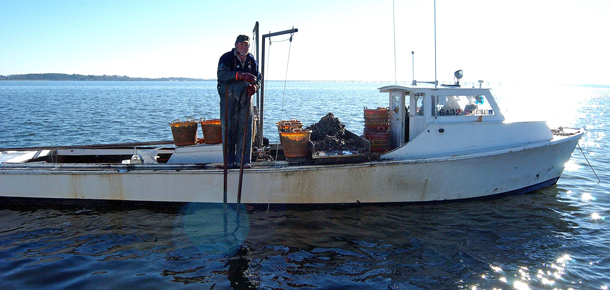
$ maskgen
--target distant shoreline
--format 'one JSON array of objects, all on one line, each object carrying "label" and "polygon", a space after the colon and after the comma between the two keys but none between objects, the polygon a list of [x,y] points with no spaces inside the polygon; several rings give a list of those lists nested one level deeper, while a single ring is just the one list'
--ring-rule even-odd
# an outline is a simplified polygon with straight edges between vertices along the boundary
[{"label": "distant shoreline", "polygon": [[[163,81],[178,82],[201,81],[217,81],[217,79],[189,78],[181,77],[146,78],[112,75],[90,75],[72,74],[50,73],[43,73],[35,74],[30,74],[0,75],[0,82],[5,81]],[[399,81],[373,80],[289,80],[286,82],[321,83],[328,83],[383,84],[411,85],[411,81]],[[554,84],[556,85],[579,86],[583,87],[604,88],[610,88],[610,85],[602,84]],[[486,86],[495,85],[515,85],[519,83],[515,82],[498,82],[493,81],[485,82]],[[471,82],[465,81],[461,84],[465,87],[473,86],[479,86],[478,82]],[[283,82],[286,80],[267,80],[271,82]],[[453,83],[451,82],[438,82],[441,83]]]},{"label": "distant shoreline", "polygon": [[[0,75],[0,82],[3,81],[188,81],[217,81],[217,79],[189,78],[179,77],[149,78],[134,77],[113,75],[112,76],[106,75],[99,76],[95,75],[68,74],[54,73],[45,73],[33,74]],[[350,83],[393,84],[395,81],[389,81],[371,80],[367,81],[361,80],[290,80],[288,82],[326,83]],[[397,84],[410,84],[411,81],[401,81]],[[285,80],[267,80],[271,82],[282,82]]]},{"label": "distant shoreline", "polygon": [[135,77],[112,75],[90,75],[72,74],[50,73],[42,73],[38,74],[30,74],[0,75],[0,81],[210,81],[216,79],[187,78],[181,77],[148,78]]},{"label": "distant shoreline", "polygon": [[[96,75],[66,74],[56,73],[45,73],[33,74],[0,75],[0,82],[3,81],[217,81],[217,79],[189,78],[181,77],[148,78],[135,77],[112,75],[113,76],[105,75],[100,76]],[[394,81],[366,80],[289,80],[288,82],[328,83],[366,83],[393,84]],[[400,81],[399,84],[410,84],[410,81]],[[282,82],[285,80],[267,80],[271,82]]]}]

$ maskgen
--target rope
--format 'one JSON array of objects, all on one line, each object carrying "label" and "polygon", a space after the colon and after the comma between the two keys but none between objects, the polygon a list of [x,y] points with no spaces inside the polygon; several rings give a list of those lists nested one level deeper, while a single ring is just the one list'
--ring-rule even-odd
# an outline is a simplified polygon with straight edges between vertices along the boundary
[{"label": "rope", "polygon": [[577,145],[584,157],[589,166],[592,170],[594,174],[597,178],[598,179],[598,183],[602,182],[601,181],[600,179],[591,165],[589,161],[584,152],[580,146],[578,142]]},{"label": "rope", "polygon": [[275,42],[283,42],[288,41],[292,42],[292,35],[294,34],[291,34],[291,37],[283,40],[275,40]]},{"label": "rope", "polygon": [[292,33],[291,36],[288,40],[290,41],[286,69],[284,85],[283,91],[282,102],[281,110],[280,121],[283,117],[284,108],[285,102],[285,96],[287,79],[289,64],[290,55],[291,51],[292,37]]},{"label": "rope", "polygon": [[[286,70],[285,77],[283,92],[281,108],[280,113],[280,120],[282,120],[284,111],[286,91],[287,79],[289,65],[289,61],[291,52],[291,47],[293,34],[291,34],[290,38],[280,41],[275,41],[278,42],[285,42],[287,39],[290,43],[289,46],[289,50],[287,60]],[[277,160],[278,155],[278,151],[276,149],[276,154],[274,159]],[[271,38],[269,38],[269,47],[272,47],[271,46]],[[269,54],[267,55],[270,55],[270,48],[269,49]],[[270,57],[267,58],[270,59]],[[267,80],[267,78],[264,79]],[[265,87],[267,87],[266,84]]]},{"label": "rope", "polygon": [[[283,92],[281,109],[280,112],[280,120],[282,120],[283,116],[285,101],[286,92],[287,78],[288,73],[290,56],[291,52],[291,47],[293,34],[291,34],[289,39],[286,39],[290,41],[287,60],[285,76]],[[269,213],[272,190],[269,193],[269,200],[267,208],[267,214]],[[277,160],[279,150],[276,150],[275,160],[273,161]],[[269,39],[270,43],[270,47],[271,47],[271,38]],[[284,41],[275,41],[278,42],[283,42],[287,40],[282,40]],[[273,184],[271,186],[273,189]]]},{"label": "rope", "polygon": [[[270,62],[270,54],[272,43],[271,38],[269,38],[269,48],[267,54],[267,63],[269,64]],[[265,88],[268,88],[267,83],[268,77],[266,77],[264,78],[265,82]],[[283,112],[283,106],[282,104],[282,109],[280,112],[280,120],[281,120]],[[277,159],[278,153],[278,150],[276,150],[276,154],[274,159],[274,163]],[[268,76],[268,74],[267,74],[270,67],[270,66],[271,65],[267,65],[267,73],[264,75]]]},{"label": "rope", "polygon": [[284,86],[283,95],[282,107],[282,111],[283,113],[284,106],[285,96],[287,80],[288,70],[289,66],[289,62],[291,50],[292,38],[292,34],[289,40],[290,40],[288,56],[287,61],[286,69]]}]

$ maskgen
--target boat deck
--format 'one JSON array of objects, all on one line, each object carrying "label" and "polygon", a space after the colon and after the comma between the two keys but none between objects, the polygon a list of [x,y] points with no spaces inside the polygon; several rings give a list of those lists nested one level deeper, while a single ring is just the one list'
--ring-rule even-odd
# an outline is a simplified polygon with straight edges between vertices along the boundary
[{"label": "boat deck", "polygon": [[[221,162],[209,162],[199,163],[195,162],[185,163],[167,163],[176,148],[172,147],[156,147],[143,143],[136,144],[120,144],[85,146],[79,146],[18,148],[0,149],[0,169],[41,169],[57,171],[87,171],[91,170],[100,171],[106,170],[111,171],[156,170],[222,170],[225,165]],[[321,154],[313,155],[307,159],[295,161],[287,161],[279,144],[274,144],[271,149],[273,161],[260,160],[251,162],[252,168],[278,168],[294,166],[315,165],[323,165],[359,163],[377,159],[379,157],[368,154],[327,155]],[[154,150],[158,157],[157,162],[151,163],[129,163],[135,152],[143,152],[148,150]],[[239,168],[233,168],[229,171],[239,170]]]}]

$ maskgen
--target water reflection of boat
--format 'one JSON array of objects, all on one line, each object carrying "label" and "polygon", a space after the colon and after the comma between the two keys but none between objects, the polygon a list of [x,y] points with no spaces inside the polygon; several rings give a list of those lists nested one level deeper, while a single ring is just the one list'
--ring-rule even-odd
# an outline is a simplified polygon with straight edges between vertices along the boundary
[{"label": "water reflection of boat", "polygon": [[[466,199],[506,193],[527,192],[556,183],[584,131],[580,129],[561,128],[552,131],[545,122],[506,122],[489,89],[481,88],[406,86],[393,85],[380,88],[380,92],[389,97],[389,133],[390,151],[377,154],[366,153],[347,155],[308,156],[304,162],[292,163],[282,155],[283,149],[280,144],[272,144],[256,154],[278,157],[273,161],[262,159],[252,163],[252,168],[244,170],[242,202],[248,204],[333,204],[415,202]],[[52,148],[24,148],[2,149],[0,156],[0,196],[6,200],[29,201],[37,200],[54,201],[131,201],[223,203],[223,191],[222,148],[221,144],[199,144],[187,146],[175,146],[169,142],[56,147]],[[239,170],[233,168],[229,173],[228,202],[236,202]],[[360,136],[352,136],[365,144]]]}]

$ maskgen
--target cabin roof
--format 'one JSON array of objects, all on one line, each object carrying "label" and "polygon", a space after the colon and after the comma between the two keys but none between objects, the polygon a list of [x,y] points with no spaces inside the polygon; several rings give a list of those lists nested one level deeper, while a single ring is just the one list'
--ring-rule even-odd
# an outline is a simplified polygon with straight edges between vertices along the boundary
[{"label": "cabin roof", "polygon": [[441,86],[436,88],[432,87],[420,86],[411,86],[393,85],[378,88],[380,92],[390,92],[392,91],[405,92],[422,93],[440,95],[490,95],[490,88],[471,88],[448,86]]}]

